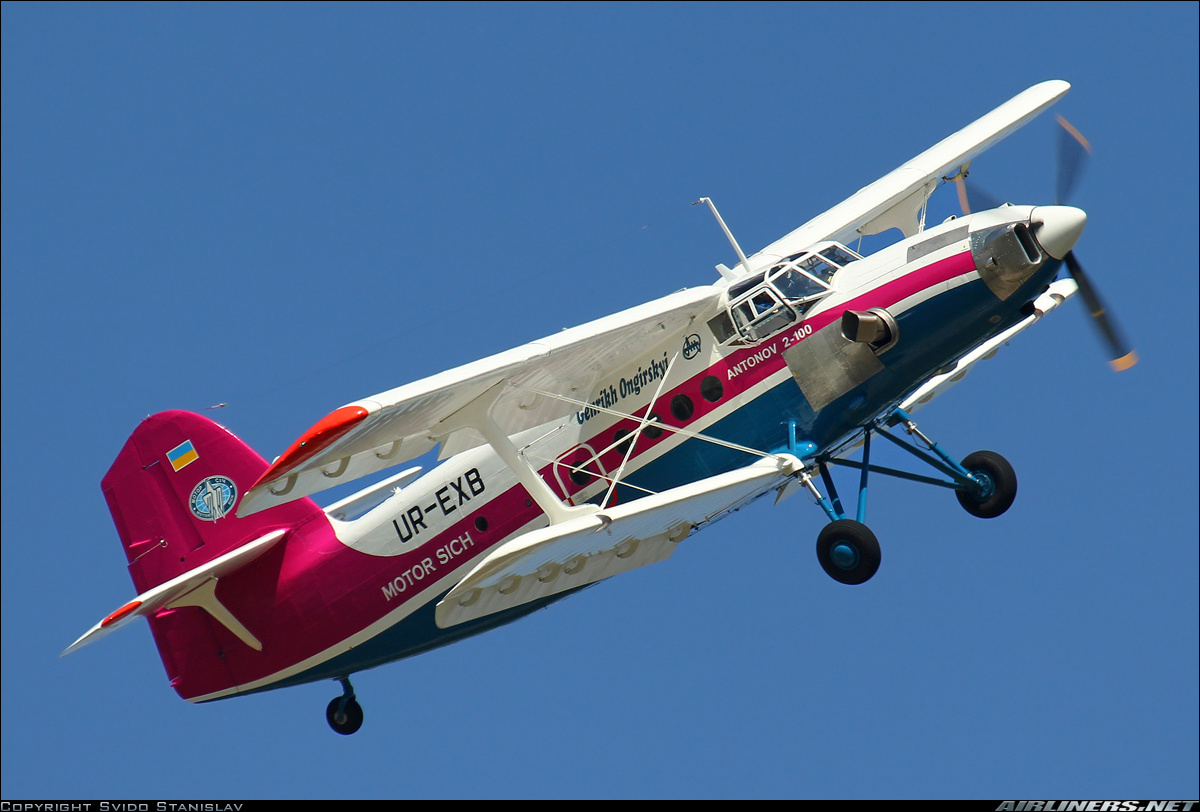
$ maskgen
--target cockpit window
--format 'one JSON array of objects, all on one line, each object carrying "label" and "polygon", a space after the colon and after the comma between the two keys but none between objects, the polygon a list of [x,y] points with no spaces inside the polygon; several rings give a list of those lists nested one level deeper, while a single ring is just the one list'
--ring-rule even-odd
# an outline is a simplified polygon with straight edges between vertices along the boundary
[{"label": "cockpit window", "polygon": [[809,274],[818,278],[827,283],[831,279],[838,269],[837,265],[831,263],[820,255],[810,255],[801,258],[795,262],[796,266],[802,269]]},{"label": "cockpit window", "polygon": [[821,249],[820,254],[825,258],[839,266],[845,266],[855,261],[860,258],[852,254],[847,250],[839,246],[833,245]]},{"label": "cockpit window", "polygon": [[791,302],[805,302],[828,293],[831,289],[829,282],[839,269],[821,255],[806,252],[791,258],[773,268],[768,275],[769,280],[785,299]]},{"label": "cockpit window", "polygon": [[803,301],[815,296],[825,293],[828,289],[814,279],[799,272],[794,268],[787,268],[772,276],[772,283],[784,297],[790,301]]},{"label": "cockpit window", "polygon": [[802,316],[811,304],[832,292],[831,280],[842,267],[861,258],[839,245],[826,244],[787,258],[767,271],[751,275],[732,284],[729,289],[728,319],[714,319],[713,332],[722,343],[735,337],[733,329],[742,340],[757,343]]},{"label": "cockpit window", "polygon": [[761,341],[795,320],[797,316],[794,310],[782,301],[772,287],[764,286],[735,302],[731,309],[734,321],[743,337],[753,342]]},{"label": "cockpit window", "polygon": [[730,286],[729,295],[731,300],[736,299],[746,292],[762,283],[765,277],[765,272],[761,272],[738,281]]}]

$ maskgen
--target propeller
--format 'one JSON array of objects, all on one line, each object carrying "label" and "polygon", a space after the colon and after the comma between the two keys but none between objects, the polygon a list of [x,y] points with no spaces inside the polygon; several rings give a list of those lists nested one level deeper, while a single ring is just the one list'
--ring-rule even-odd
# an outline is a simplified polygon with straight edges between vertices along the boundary
[{"label": "propeller", "polygon": [[[1109,363],[1114,371],[1124,371],[1138,362],[1137,353],[1127,344],[1073,251],[1074,244],[1082,230],[1086,217],[1082,211],[1063,205],[1076,186],[1092,149],[1086,138],[1060,114],[1056,118],[1059,125],[1055,187],[1055,205],[1053,213],[1048,206],[1035,209],[1034,219],[1045,218],[1035,225],[1035,233],[1042,232],[1038,240],[1050,255],[1063,260],[1070,275],[1074,280],[1094,322],[1109,350]],[[981,190],[975,184],[967,185],[970,163],[960,166],[958,173],[944,180],[955,182],[963,214],[970,214],[972,201],[977,211],[1001,206],[1001,202]],[[1053,219],[1055,225],[1051,226],[1045,221]]]},{"label": "propeller", "polygon": [[[1065,204],[1079,179],[1087,159],[1092,151],[1091,145],[1081,133],[1059,114],[1056,118],[1059,125],[1056,172],[1055,204]],[[970,162],[966,162],[954,175],[942,179],[955,182],[960,207],[964,215],[1001,206],[1004,202],[988,193],[973,182],[968,184]]]},{"label": "propeller", "polygon": [[1138,355],[1124,340],[1117,329],[1114,321],[1108,314],[1094,287],[1075,256],[1073,251],[1069,251],[1063,259],[1071,276],[1074,280],[1095,324],[1109,348],[1110,354],[1109,364],[1113,370],[1118,372],[1130,368],[1138,362]]},{"label": "propeller", "polygon": [[1084,136],[1062,116],[1058,115],[1056,119],[1060,127],[1058,135],[1058,155],[1056,177],[1056,203],[1061,204],[1067,201],[1082,172],[1086,160],[1092,151],[1090,144]]},{"label": "propeller", "polygon": [[1000,207],[1005,202],[994,197],[983,190],[975,183],[968,184],[967,179],[969,175],[970,162],[966,162],[953,177],[944,178],[955,182],[960,206],[964,215],[972,213],[972,201],[974,210],[980,211]]},{"label": "propeller", "polygon": [[[1137,353],[1124,340],[1100,298],[1098,293],[1072,250],[1067,251],[1063,259],[1071,276],[1077,284],[1081,296],[1110,353],[1109,363],[1114,371],[1122,371],[1135,365],[1138,360]],[[1067,200],[1077,183],[1092,149],[1086,138],[1062,116],[1058,115],[1056,119],[1059,125],[1056,182],[1056,203],[1061,204]]]}]

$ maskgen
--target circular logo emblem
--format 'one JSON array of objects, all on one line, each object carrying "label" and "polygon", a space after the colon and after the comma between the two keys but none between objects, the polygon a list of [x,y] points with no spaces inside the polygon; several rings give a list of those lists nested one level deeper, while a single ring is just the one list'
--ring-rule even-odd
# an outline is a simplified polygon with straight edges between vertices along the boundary
[{"label": "circular logo emblem", "polygon": [[233,510],[237,497],[237,488],[230,478],[223,476],[210,476],[199,482],[193,490],[189,499],[190,511],[201,521],[216,521],[227,515]]},{"label": "circular logo emblem", "polygon": [[701,350],[701,340],[698,334],[693,333],[684,339],[683,348],[683,355],[686,360],[690,360],[696,356]]}]

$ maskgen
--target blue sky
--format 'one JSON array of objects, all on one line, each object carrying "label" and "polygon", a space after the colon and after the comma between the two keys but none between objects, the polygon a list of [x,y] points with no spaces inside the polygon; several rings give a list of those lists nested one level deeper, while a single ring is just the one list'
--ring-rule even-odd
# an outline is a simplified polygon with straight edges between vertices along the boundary
[{"label": "blue sky", "polygon": [[[641,797],[1197,797],[1198,790],[1197,336],[1197,4],[1134,4],[43,4],[3,4],[3,296],[2,724],[4,798]],[[322,718],[332,682],[192,707],[171,691],[144,623],[61,660],[63,647],[134,594],[98,482],[138,419],[157,410],[226,404],[218,419],[269,458],[336,406],[716,276],[712,266],[736,259],[698,197],[711,195],[746,251],[755,251],[1028,86],[1055,77],[1075,86],[1059,107],[1096,148],[1072,201],[1090,214],[1078,253],[1144,360],[1114,376],[1078,300],[1047,318],[919,415],[919,424],[955,454],[994,448],[1015,464],[1021,489],[1011,512],[987,523],[965,515],[946,491],[876,481],[867,518],[883,543],[884,565],[869,585],[847,589],[823,575],[812,549],[824,515],[801,495],[776,507],[765,501],[690,539],[670,561],[628,574],[495,632],[355,677],[367,722],[355,737],[334,736]],[[1023,204],[1053,198],[1053,130],[1047,115],[974,163],[973,174],[992,193]]]}]

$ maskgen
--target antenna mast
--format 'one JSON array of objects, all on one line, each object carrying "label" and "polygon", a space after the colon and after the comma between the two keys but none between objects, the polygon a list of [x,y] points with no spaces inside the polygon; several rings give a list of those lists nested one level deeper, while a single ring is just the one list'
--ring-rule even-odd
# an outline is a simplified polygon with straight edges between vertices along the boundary
[{"label": "antenna mast", "polygon": [[[748,274],[750,270],[747,258],[721,216],[711,199],[707,197],[703,197],[692,204],[706,203],[738,256],[744,274]],[[731,280],[739,277],[722,264],[716,267],[723,277]]]}]

